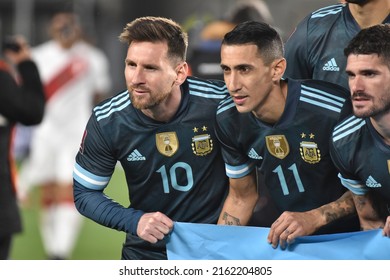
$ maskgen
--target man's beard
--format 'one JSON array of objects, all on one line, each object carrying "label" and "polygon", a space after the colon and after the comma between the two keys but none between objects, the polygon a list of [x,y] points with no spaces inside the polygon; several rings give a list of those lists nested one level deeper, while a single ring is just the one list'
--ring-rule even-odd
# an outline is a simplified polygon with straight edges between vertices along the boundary
[{"label": "man's beard", "polygon": [[[368,109],[363,111],[360,109],[355,109],[355,106],[353,106],[354,115],[360,118],[375,117],[376,117],[387,114],[390,112],[390,98],[381,98],[379,102],[378,101],[379,106],[378,106],[374,104]],[[361,97],[364,98],[369,99],[371,98],[363,93],[359,93],[355,94],[355,92],[352,96],[352,100],[357,97]]]},{"label": "man's beard", "polygon": [[147,97],[141,97],[143,98],[134,97],[130,92],[130,96],[131,102],[135,108],[140,110],[147,109],[151,109],[157,106],[163,102],[167,97],[170,94],[166,93],[161,93],[157,95],[152,96],[150,95]]}]

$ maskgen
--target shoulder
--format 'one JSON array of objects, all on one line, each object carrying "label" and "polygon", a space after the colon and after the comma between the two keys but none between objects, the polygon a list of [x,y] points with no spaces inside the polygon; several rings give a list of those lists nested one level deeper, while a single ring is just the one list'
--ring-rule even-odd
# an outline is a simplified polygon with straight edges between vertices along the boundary
[{"label": "shoulder", "polygon": [[334,4],[336,5],[331,5],[317,10],[313,12],[309,15],[309,20],[312,21],[319,22],[317,21],[326,22],[331,22],[335,20],[343,13],[343,9],[346,8],[346,4]]},{"label": "shoulder", "polygon": [[123,113],[130,107],[131,103],[129,93],[126,89],[125,91],[119,93],[103,101],[93,108],[93,114],[97,121],[102,123],[107,123],[109,124],[112,119],[124,114]]},{"label": "shoulder", "polygon": [[328,33],[335,25],[336,22],[342,20],[342,16],[345,8],[346,8],[346,4],[337,4],[329,6],[317,10],[311,13],[307,16],[303,22],[306,23],[306,26],[308,34],[314,36],[318,36],[324,33]]},{"label": "shoulder", "polygon": [[57,65],[57,63],[62,60],[60,58],[64,55],[64,51],[55,41],[51,40],[50,40],[34,47],[31,49],[31,53],[32,57],[34,60],[38,65],[40,69],[45,69],[49,66],[46,65]]},{"label": "shoulder", "polygon": [[302,92],[306,89],[310,90],[317,96],[321,95],[330,97],[334,97],[335,99],[344,100],[349,99],[350,95],[349,91],[345,88],[337,84],[332,83],[327,81],[321,80],[311,79],[307,79],[309,80],[302,80],[301,83]]},{"label": "shoulder", "polygon": [[338,119],[342,115],[349,113],[350,103],[349,93],[347,89],[338,85],[328,82],[320,80],[302,80],[298,82],[298,90],[300,90],[299,101],[303,104],[305,104],[305,108],[307,108],[312,111],[319,114],[325,114],[328,116],[332,116]]},{"label": "shoulder", "polygon": [[184,94],[184,103],[189,104],[191,110],[195,110],[198,114],[202,114],[201,112],[207,111],[215,116],[215,111],[220,101],[229,95],[228,91],[224,82],[219,80],[209,80],[197,78],[198,77],[189,76],[181,86],[182,91]]},{"label": "shoulder", "polygon": [[[324,40],[329,37],[328,34],[332,32],[335,28],[340,30],[340,27],[338,23],[343,21],[344,8],[346,8],[345,4],[336,4],[319,9],[309,14],[302,20],[298,24],[295,29],[290,36],[285,45],[287,55],[291,56],[291,58],[296,58],[295,48],[299,48],[298,49],[306,45],[315,45],[319,44]],[[319,48],[316,46],[316,50]]]},{"label": "shoulder", "polygon": [[366,126],[366,121],[353,115],[351,115],[335,126],[332,136],[332,141],[336,147],[340,147],[352,141],[356,141],[359,137],[363,131]]},{"label": "shoulder", "polygon": [[192,76],[188,77],[186,81],[188,85],[189,91],[190,94],[195,95],[211,98],[223,99],[228,93],[226,86],[224,82],[220,80],[208,80],[202,79],[195,77]]},{"label": "shoulder", "polygon": [[217,118],[219,118],[220,119],[230,115],[230,116],[233,115],[238,114],[235,104],[231,96],[227,96],[219,102],[217,109]]},{"label": "shoulder", "polygon": [[334,18],[342,13],[344,8],[346,7],[346,4],[334,4],[336,5],[332,5],[321,8],[317,10],[316,10],[310,14],[310,18],[313,19],[327,19]]},{"label": "shoulder", "polygon": [[[300,25],[308,25],[314,27],[320,27],[316,25],[320,23],[327,25],[331,24],[339,19],[342,15],[344,11],[344,8],[346,8],[346,4],[334,4],[336,5],[332,5],[321,8],[310,13],[301,21],[300,20]],[[326,29],[322,27],[321,27],[324,30]]]},{"label": "shoulder", "polygon": [[54,40],[50,40],[43,43],[32,48],[32,50],[31,50],[33,55],[38,54],[40,54],[45,53],[49,51],[53,51],[58,49],[58,45]]}]

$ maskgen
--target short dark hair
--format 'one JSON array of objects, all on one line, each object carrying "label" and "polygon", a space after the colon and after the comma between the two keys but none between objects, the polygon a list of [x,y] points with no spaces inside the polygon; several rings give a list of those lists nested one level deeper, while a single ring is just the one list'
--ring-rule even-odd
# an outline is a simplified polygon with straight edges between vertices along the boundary
[{"label": "short dark hair", "polygon": [[284,51],[284,47],[283,42],[279,33],[272,27],[268,24],[264,22],[252,21],[247,21],[237,25],[233,30],[225,34],[222,45],[242,45],[253,44],[257,46],[259,55],[263,58],[265,64],[268,65],[273,61],[278,58],[283,57]]},{"label": "short dark hair", "polygon": [[344,53],[347,57],[352,54],[358,55],[361,54],[369,55],[372,54],[377,54],[390,69],[390,24],[380,24],[362,30],[352,39],[344,50]]},{"label": "short dark hair", "polygon": [[130,45],[133,41],[142,42],[167,42],[168,48],[168,56],[171,58],[178,58],[184,61],[186,60],[186,56],[188,44],[188,36],[187,34],[178,23],[170,19],[161,17],[140,17],[129,23],[125,27],[123,31],[119,36],[119,40]]}]

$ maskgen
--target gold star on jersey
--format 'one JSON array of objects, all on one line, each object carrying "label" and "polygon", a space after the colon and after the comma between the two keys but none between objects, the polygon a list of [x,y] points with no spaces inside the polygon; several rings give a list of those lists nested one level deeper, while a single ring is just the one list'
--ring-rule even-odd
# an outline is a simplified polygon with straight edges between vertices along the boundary
[{"label": "gold star on jersey", "polygon": [[204,156],[210,153],[213,149],[213,141],[211,138],[210,134],[208,134],[203,132],[207,132],[207,127],[205,126],[201,126],[203,127],[194,127],[193,132],[198,134],[199,130],[201,134],[195,135],[192,139],[192,149],[194,154],[200,156]]},{"label": "gold star on jersey", "polygon": [[[321,159],[321,154],[317,144],[313,141],[302,141],[300,144],[300,152],[301,156],[304,161],[309,163],[312,164],[318,163]],[[301,138],[305,139],[308,136],[310,140],[313,140],[316,136],[312,133],[309,134],[301,133]]]}]

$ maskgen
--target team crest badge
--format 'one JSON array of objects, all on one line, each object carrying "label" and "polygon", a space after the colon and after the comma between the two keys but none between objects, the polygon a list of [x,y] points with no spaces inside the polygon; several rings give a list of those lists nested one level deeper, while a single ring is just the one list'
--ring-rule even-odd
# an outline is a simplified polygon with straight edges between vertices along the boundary
[{"label": "team crest badge", "polygon": [[318,163],[321,159],[321,154],[316,143],[314,142],[312,142],[304,141],[300,143],[300,152],[301,156],[304,161],[309,163],[312,164]]},{"label": "team crest badge", "polygon": [[163,155],[169,157],[173,156],[177,151],[179,146],[178,138],[177,137],[176,132],[162,132],[164,133],[160,133],[156,134],[156,145],[159,152]]},{"label": "team crest badge", "polygon": [[280,158],[278,159],[283,159],[288,155],[290,150],[288,142],[285,136],[283,135],[270,135],[265,137],[266,141],[266,145],[269,152],[275,157]]},{"label": "team crest badge", "polygon": [[[210,153],[213,149],[213,142],[211,138],[210,134],[207,134],[203,133],[205,134],[201,134],[195,135],[192,139],[192,149],[194,154],[200,156],[204,156]],[[194,130],[193,128],[194,133],[198,132],[201,128],[202,132],[206,132],[208,128],[204,126],[200,128],[195,127]]]}]

